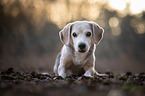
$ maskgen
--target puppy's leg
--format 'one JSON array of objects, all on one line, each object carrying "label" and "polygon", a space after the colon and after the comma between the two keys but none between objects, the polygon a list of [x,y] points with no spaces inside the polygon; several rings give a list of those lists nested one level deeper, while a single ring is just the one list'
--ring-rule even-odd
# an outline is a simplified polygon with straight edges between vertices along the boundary
[{"label": "puppy's leg", "polygon": [[95,75],[102,76],[109,76],[106,74],[102,74],[98,73],[95,69],[94,73]]},{"label": "puppy's leg", "polygon": [[92,77],[93,75],[104,76],[109,76],[106,74],[101,74],[97,72],[94,68],[95,67],[90,67],[89,69],[88,67],[84,75],[85,76],[87,76]]},{"label": "puppy's leg", "polygon": [[65,68],[64,64],[60,64],[60,66],[58,68],[58,75],[64,78],[66,78]]},{"label": "puppy's leg", "polygon": [[85,72],[84,76],[92,77],[93,75],[93,67],[89,66],[90,65],[86,65],[82,68],[84,68]]},{"label": "puppy's leg", "polygon": [[61,51],[57,56],[53,70],[56,76],[57,74],[58,76],[58,68],[60,64],[60,63]]},{"label": "puppy's leg", "polygon": [[93,71],[91,67],[90,69],[89,69],[85,72],[84,76],[92,77],[93,73],[92,75]]}]

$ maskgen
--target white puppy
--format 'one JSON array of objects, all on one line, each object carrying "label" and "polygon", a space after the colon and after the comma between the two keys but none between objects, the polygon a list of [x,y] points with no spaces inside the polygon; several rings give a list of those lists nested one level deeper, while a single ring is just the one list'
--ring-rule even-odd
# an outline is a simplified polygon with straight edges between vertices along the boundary
[{"label": "white puppy", "polygon": [[83,74],[86,76],[92,77],[95,74],[101,76],[106,76],[106,74],[99,74],[95,69],[95,54],[96,44],[97,46],[103,37],[104,30],[99,25],[94,22],[88,21],[75,21],[77,22],[70,23],[65,26],[59,33],[60,39],[64,45],[61,51],[57,56],[54,68],[54,72],[55,74],[63,77],[64,79],[69,74],[81,75]]}]

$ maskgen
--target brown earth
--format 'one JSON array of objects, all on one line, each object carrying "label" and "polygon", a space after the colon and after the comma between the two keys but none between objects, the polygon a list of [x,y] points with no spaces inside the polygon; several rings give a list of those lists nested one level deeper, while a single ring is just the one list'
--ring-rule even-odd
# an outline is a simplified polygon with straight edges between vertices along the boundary
[{"label": "brown earth", "polygon": [[64,79],[58,76],[54,76],[53,74],[45,74],[39,73],[35,71],[29,72],[16,72],[13,68],[9,68],[9,69],[0,73],[0,96],[144,96],[145,94],[145,73],[133,74],[130,72],[128,72],[125,74],[120,75],[111,73],[112,72],[107,72],[105,73],[109,75],[107,77],[103,77],[95,76],[93,78],[82,76],[74,76],[76,75],[69,76],[68,75],[66,79]]}]

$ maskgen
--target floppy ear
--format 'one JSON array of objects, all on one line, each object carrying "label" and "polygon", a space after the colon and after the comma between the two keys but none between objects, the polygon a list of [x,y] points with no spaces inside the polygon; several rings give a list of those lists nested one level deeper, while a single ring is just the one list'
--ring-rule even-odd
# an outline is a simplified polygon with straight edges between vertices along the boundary
[{"label": "floppy ear", "polygon": [[68,45],[70,41],[70,31],[72,23],[70,23],[66,25],[59,33],[60,39],[63,44]]},{"label": "floppy ear", "polygon": [[99,43],[102,39],[103,37],[104,29],[94,22],[91,22],[93,33],[94,42],[95,44],[99,44]]}]

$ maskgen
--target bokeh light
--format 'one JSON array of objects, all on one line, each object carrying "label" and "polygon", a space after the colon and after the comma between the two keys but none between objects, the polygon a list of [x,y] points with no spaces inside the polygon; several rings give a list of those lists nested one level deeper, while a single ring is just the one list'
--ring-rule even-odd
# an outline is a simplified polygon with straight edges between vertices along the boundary
[{"label": "bokeh light", "polygon": [[136,24],[137,34],[144,34],[145,32],[145,24],[143,23],[141,23],[137,25]]},{"label": "bokeh light", "polygon": [[[20,0],[19,3],[19,4],[23,5],[21,7],[26,14],[32,17],[32,22],[37,25],[36,23],[39,23],[43,21],[51,21],[58,25],[59,28],[63,28],[67,22],[84,19],[90,20],[94,21],[102,17],[98,17],[100,16],[100,11],[101,11],[103,7],[114,10],[116,10],[120,15],[121,17],[121,14],[128,15],[126,14],[131,14],[135,15],[145,11],[145,5],[144,7],[145,1],[143,0],[53,0],[44,0],[46,1],[40,0]],[[13,8],[10,7],[18,0],[2,0],[1,2],[4,6],[5,7],[4,10],[6,14],[10,14],[9,13],[14,17],[16,17],[19,13],[19,9],[15,7]],[[45,17],[43,19],[42,21],[41,17]],[[29,12],[32,10],[33,10],[33,12]]]},{"label": "bokeh light", "polygon": [[117,27],[119,25],[119,21],[117,17],[112,17],[111,19],[110,17],[109,24],[111,27]]},{"label": "bokeh light", "polygon": [[142,12],[143,11],[145,11],[145,0],[130,0],[130,8],[131,14],[138,14]]},{"label": "bokeh light", "polygon": [[112,32],[113,35],[116,36],[120,35],[121,34],[121,30],[119,26],[119,21],[117,17],[111,17],[109,20],[109,24],[111,28]]},{"label": "bokeh light", "polygon": [[125,0],[109,0],[108,2],[112,8],[116,9],[120,11],[124,10],[126,8],[126,4]]}]

